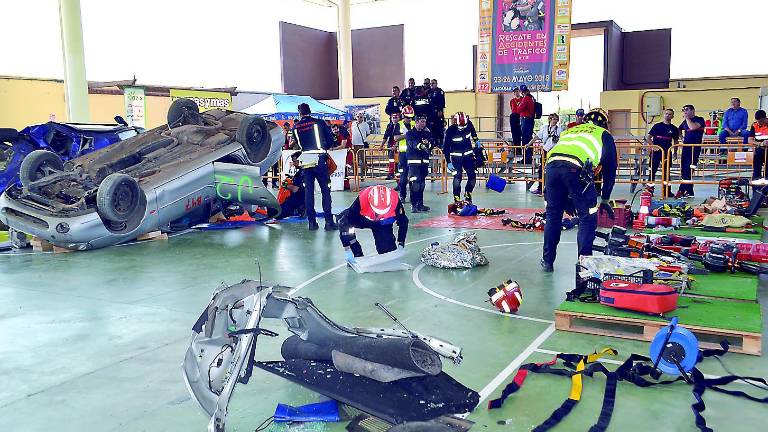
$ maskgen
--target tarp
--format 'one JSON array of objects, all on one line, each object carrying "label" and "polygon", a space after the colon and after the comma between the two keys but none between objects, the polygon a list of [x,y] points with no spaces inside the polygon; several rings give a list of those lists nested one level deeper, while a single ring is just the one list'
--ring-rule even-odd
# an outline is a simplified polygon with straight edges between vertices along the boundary
[{"label": "tarp", "polygon": [[309,96],[283,95],[271,95],[271,96],[241,111],[248,114],[256,114],[273,121],[278,120],[294,120],[299,118],[298,109],[298,105],[302,103],[307,103],[311,109],[313,117],[325,120],[351,120],[351,114],[320,102]]}]

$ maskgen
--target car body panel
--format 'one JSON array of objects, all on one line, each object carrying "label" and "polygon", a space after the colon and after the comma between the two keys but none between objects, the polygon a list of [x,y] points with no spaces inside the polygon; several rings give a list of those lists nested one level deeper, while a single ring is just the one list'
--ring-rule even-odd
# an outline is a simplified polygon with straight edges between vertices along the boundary
[{"label": "car body panel", "polygon": [[[66,174],[61,178],[44,185],[38,190],[30,191],[17,185],[10,187],[0,198],[0,220],[17,229],[69,249],[94,249],[128,241],[144,233],[162,229],[202,206],[212,207],[217,197],[215,178],[215,166],[232,174],[251,177],[268,169],[277,162],[284,139],[281,128],[274,123],[268,122],[271,141],[257,153],[264,159],[255,161],[250,160],[246,148],[234,139],[236,130],[246,114],[222,110],[212,110],[200,115],[206,118],[204,125],[187,125],[168,130],[167,126],[158,127],[138,136],[72,160],[65,164]],[[136,179],[146,198],[146,209],[141,217],[116,228],[100,216],[95,204],[95,197],[98,186],[105,177],[114,172],[126,174]],[[240,197],[246,201],[267,207],[270,215],[279,214],[279,205],[273,195],[257,180],[240,187]],[[61,233],[60,224],[67,224],[69,231]]]}]

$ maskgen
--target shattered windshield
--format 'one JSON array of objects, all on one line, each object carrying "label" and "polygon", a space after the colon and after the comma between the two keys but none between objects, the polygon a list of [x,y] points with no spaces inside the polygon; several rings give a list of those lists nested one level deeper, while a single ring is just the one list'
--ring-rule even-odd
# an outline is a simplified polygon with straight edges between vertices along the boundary
[{"label": "shattered windshield", "polygon": [[0,172],[4,171],[12,159],[14,154],[12,145],[8,143],[4,142],[0,142]]}]

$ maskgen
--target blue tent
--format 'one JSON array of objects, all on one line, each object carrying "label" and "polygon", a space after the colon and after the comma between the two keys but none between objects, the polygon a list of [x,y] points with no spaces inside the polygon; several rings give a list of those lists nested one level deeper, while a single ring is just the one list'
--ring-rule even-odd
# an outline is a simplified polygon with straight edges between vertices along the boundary
[{"label": "blue tent", "polygon": [[278,120],[294,120],[299,118],[298,109],[298,105],[302,103],[309,104],[313,117],[325,120],[351,120],[351,114],[320,102],[309,96],[283,95],[271,95],[271,96],[241,111],[250,114],[256,114],[273,121]]}]

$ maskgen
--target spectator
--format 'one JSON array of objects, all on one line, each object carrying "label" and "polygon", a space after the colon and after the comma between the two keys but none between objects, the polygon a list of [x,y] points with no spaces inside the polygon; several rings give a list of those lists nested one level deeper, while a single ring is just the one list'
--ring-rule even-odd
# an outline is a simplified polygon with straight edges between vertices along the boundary
[{"label": "spectator", "polygon": [[349,180],[348,180],[353,167],[352,140],[347,131],[346,135],[343,131],[347,129],[337,124],[333,124],[331,128],[334,139],[333,147],[329,150],[341,150],[348,149],[347,156],[346,154],[344,171],[345,177],[344,186],[345,190],[350,189]]},{"label": "spectator", "polygon": [[438,86],[438,82],[436,79],[432,79],[429,94],[430,100],[435,109],[438,111],[438,115],[442,118],[444,118],[444,110],[446,105],[445,98],[445,92]]},{"label": "spectator", "polygon": [[[543,162],[546,157],[546,153],[553,148],[558,141],[563,130],[559,123],[559,114],[553,113],[548,116],[548,122],[546,125],[542,125],[537,135],[533,137],[527,145],[532,146],[537,143],[541,143],[543,151],[542,160],[542,165],[539,165],[539,178],[542,179],[542,170]],[[540,182],[534,182],[530,189],[533,194],[541,194]]]},{"label": "spectator", "polygon": [[753,160],[753,180],[759,180],[762,185],[768,185],[768,164],[765,163],[766,155],[766,145],[768,145],[768,118],[764,110],[757,110],[754,115],[755,121],[751,127],[748,136],[749,141],[755,146],[755,150]]},{"label": "spectator", "polygon": [[731,99],[731,107],[725,111],[723,119],[723,128],[719,135],[719,144],[725,144],[728,137],[743,137],[743,144],[748,142],[749,131],[747,130],[748,116],[748,111],[740,106],[740,99],[736,97]]},{"label": "spectator", "polygon": [[[663,121],[653,125],[647,136],[646,144],[661,147],[661,150],[657,149],[652,149],[651,170],[651,181],[655,182],[655,177],[662,159],[662,154],[669,154],[669,150],[673,143],[677,144],[679,140],[679,129],[671,123],[674,116],[674,110],[670,109],[666,109],[664,113]],[[668,182],[670,178],[669,173],[669,165],[663,168],[662,178],[666,180],[662,186],[667,191],[666,196],[671,196],[671,187]]]},{"label": "spectator", "polygon": [[400,88],[397,86],[393,86],[392,91],[392,97],[388,101],[385,109],[385,113],[390,116],[396,113],[399,114],[403,106],[402,102],[400,98]]},{"label": "spectator", "polygon": [[283,148],[285,150],[289,150],[291,145],[291,140],[292,136],[290,123],[289,122],[285,122],[284,124],[283,122],[284,143]]},{"label": "spectator", "polygon": [[[521,137],[522,143],[529,143],[533,137],[535,106],[534,100],[526,85],[521,85],[520,90],[522,94],[522,99],[519,108],[521,127]],[[532,153],[532,149],[530,148],[525,149],[524,163],[531,163]]]},{"label": "spectator", "polygon": [[431,82],[430,78],[425,78],[423,82],[423,89],[428,93],[430,92],[431,88]]},{"label": "spectator", "polygon": [[584,123],[584,119],[585,113],[584,109],[580,108],[575,111],[576,121],[568,123],[566,130]]},{"label": "spectator", "polygon": [[514,87],[513,92],[513,96],[510,102],[510,114],[509,119],[513,145],[517,146],[521,145],[521,132],[519,108],[522,100],[519,87]]},{"label": "spectator", "polygon": [[683,144],[695,144],[695,146],[684,146],[682,150],[681,165],[681,177],[682,183],[679,188],[675,198],[694,197],[694,188],[691,182],[692,178],[692,172],[696,168],[701,150],[701,146],[705,124],[705,120],[701,117],[695,115],[695,110],[694,106],[689,104],[683,107],[684,120],[679,127],[680,131],[684,132],[683,139]]},{"label": "spectator", "polygon": [[360,150],[369,147],[368,138],[371,134],[370,125],[365,121],[363,112],[358,112],[355,117],[355,119],[352,123],[351,128],[353,152],[358,159],[359,160],[358,167],[360,175],[364,177],[366,172],[366,155]]},{"label": "spectator", "polygon": [[711,136],[718,135],[718,131],[720,124],[718,111],[711,111],[709,114],[710,118],[706,120],[705,125],[705,135]]},{"label": "spectator", "polygon": [[416,95],[415,78],[409,78],[408,83],[408,87],[402,90],[400,94],[400,98],[402,106],[413,105]]}]

